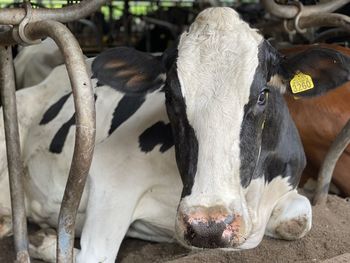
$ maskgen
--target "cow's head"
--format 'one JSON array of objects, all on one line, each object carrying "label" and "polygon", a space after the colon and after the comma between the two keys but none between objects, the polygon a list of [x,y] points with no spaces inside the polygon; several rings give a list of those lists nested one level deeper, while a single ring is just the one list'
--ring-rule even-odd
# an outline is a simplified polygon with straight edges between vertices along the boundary
[{"label": "cow's head", "polygon": [[[296,187],[301,172],[305,164],[305,158],[298,134],[287,110],[282,94],[291,91],[291,80],[295,89],[306,90],[295,95],[300,96],[308,96],[320,94],[348,80],[350,60],[335,51],[315,47],[288,59],[283,58],[257,31],[241,20],[236,12],[229,8],[211,8],[200,13],[188,31],[182,34],[176,50],[167,51],[162,57],[156,57],[133,50],[123,49],[114,50],[97,60],[95,64],[95,73],[101,72],[99,80],[120,90],[130,92],[144,92],[161,87],[165,90],[168,115],[172,126],[175,145],[177,163],[183,183],[183,189],[177,213],[176,228],[178,239],[187,246],[202,247],[240,248],[244,247],[244,243],[265,228],[273,206],[285,193]],[[265,194],[269,184],[274,185],[269,194]],[[108,70],[116,74],[107,74]]]}]

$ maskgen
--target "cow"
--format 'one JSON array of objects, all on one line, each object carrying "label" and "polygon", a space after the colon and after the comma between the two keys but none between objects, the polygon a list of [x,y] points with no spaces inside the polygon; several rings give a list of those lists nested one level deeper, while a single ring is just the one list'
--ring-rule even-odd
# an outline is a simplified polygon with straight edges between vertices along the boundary
[{"label": "cow", "polygon": [[[301,238],[311,229],[312,220],[310,200],[298,193],[296,188],[305,165],[305,154],[296,128],[288,111],[282,94],[295,92],[302,97],[318,96],[348,80],[350,58],[333,50],[315,47],[292,57],[284,58],[254,29],[240,19],[239,15],[231,8],[218,7],[204,10],[197,17],[187,32],[183,33],[176,48],[171,48],[158,57],[129,48],[115,48],[104,52],[93,59],[88,59],[95,96],[97,134],[94,155],[87,184],[77,213],[76,234],[81,237],[81,248],[75,251],[75,262],[114,262],[121,242],[125,235],[157,242],[177,242],[189,248],[218,248],[226,250],[239,250],[257,247],[264,235],[289,241]],[[73,151],[75,116],[69,80],[64,67],[58,67],[40,84],[17,92],[20,136],[25,173],[24,179],[27,217],[44,228],[55,227]],[[10,208],[4,136],[1,132],[0,179],[0,237],[10,234]],[[56,237],[53,231],[45,230],[31,237],[30,254],[51,262],[55,260]]]},{"label": "cow", "polygon": [[[303,145],[307,159],[307,166],[303,172],[302,183],[306,182],[310,178],[315,178],[329,149],[331,144],[348,120],[350,115],[350,108],[348,102],[350,98],[350,86],[348,81],[341,86],[322,96],[305,99],[300,99],[296,96],[286,95],[287,104],[292,117],[298,129]],[[350,177],[349,175],[350,149],[349,145],[338,161],[333,174],[332,181],[339,190],[341,195],[350,196]],[[328,44],[319,44],[318,47],[336,50],[341,53],[348,56],[350,55],[350,49],[336,45]],[[290,56],[306,50],[312,46],[296,46],[282,51],[286,56]]]},{"label": "cow", "polygon": [[64,63],[64,59],[58,47],[52,39],[48,38],[36,45],[21,47],[18,54],[14,59],[14,63],[16,82],[16,90],[21,89],[26,87],[30,87],[36,85],[44,80],[48,76],[52,69]]}]

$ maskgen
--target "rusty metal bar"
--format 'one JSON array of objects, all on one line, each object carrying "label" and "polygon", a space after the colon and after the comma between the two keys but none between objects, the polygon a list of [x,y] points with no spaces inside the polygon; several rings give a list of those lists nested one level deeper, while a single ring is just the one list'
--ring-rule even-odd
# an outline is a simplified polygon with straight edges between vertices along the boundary
[{"label": "rusty metal bar", "polygon": [[24,174],[20,145],[16,102],[14,72],[11,47],[9,46],[6,47],[0,46],[0,90],[1,102],[3,106],[3,112],[5,133],[7,154],[9,177],[11,197],[12,214],[14,237],[14,241],[16,253],[16,262],[21,263],[29,263],[28,244],[27,229],[26,214],[24,196],[24,190],[22,180]]},{"label": "rusty metal bar", "polygon": [[[298,24],[299,28],[304,29],[312,27],[340,27],[345,29],[346,30],[350,31],[350,17],[347,16],[342,14],[333,13],[331,14],[320,14],[308,16],[309,17],[304,17],[304,16],[300,18]],[[295,21],[293,20],[288,20],[287,23],[287,28],[290,30],[295,30]]]},{"label": "rusty metal bar", "polygon": [[350,142],[350,118],[336,138],[332,144],[326,156],[319,173],[318,178],[316,191],[313,200],[314,205],[327,203],[326,202],[332,175],[335,167],[338,160],[345,149]]},{"label": "rusty metal bar", "polygon": [[[107,2],[107,0],[85,0],[80,3],[74,5],[56,9],[46,8],[48,9],[33,9],[33,13],[32,15],[31,22],[34,22],[42,20],[55,20],[64,23],[69,22],[83,18],[92,13],[98,10],[101,6]],[[4,8],[0,10],[0,24],[5,24],[18,25],[22,21],[26,14],[25,9],[21,8]]]},{"label": "rusty metal bar", "polygon": [[[57,262],[72,262],[76,214],[85,184],[88,173],[91,163],[94,145],[95,131],[95,115],[93,93],[87,68],[84,60],[83,55],[78,43],[70,31],[62,24],[56,21],[41,21],[27,24],[24,32],[27,38],[33,40],[49,36],[55,41],[63,54],[68,72],[74,96],[76,124],[76,136],[74,152],[70,171],[62,203],[59,220],[58,231]],[[11,39],[6,40],[10,42],[16,41],[18,31],[12,30],[11,34],[7,34]]]},{"label": "rusty metal bar", "polygon": [[[282,5],[275,2],[275,0],[260,0],[266,11],[267,11],[276,17],[290,19],[295,17],[299,12],[299,8],[295,5]],[[323,13],[330,13],[340,8],[346,4],[350,2],[350,0],[333,0],[327,2],[315,5],[305,6],[303,8],[303,17]]]},{"label": "rusty metal bar", "polygon": [[25,34],[31,39],[36,39],[47,36],[51,37],[56,43],[63,54],[68,72],[74,96],[76,124],[75,147],[70,171],[64,195],[60,212],[58,229],[57,263],[73,262],[73,251],[76,215],[85,184],[92,159],[94,146],[95,130],[95,113],[93,93],[91,82],[82,52],[77,41],[69,30],[62,24],[58,22],[48,20],[28,24],[25,29]]}]

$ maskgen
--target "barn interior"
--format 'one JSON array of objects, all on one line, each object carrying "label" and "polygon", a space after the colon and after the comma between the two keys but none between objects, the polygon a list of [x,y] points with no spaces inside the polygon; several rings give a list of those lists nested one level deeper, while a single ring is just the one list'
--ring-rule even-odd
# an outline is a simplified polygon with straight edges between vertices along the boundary
[{"label": "barn interior", "polygon": [[[314,201],[313,212],[313,228],[307,236],[299,240],[289,241],[277,240],[266,237],[258,247],[250,250],[230,252],[218,250],[188,250],[176,243],[155,243],[129,238],[124,240],[116,262],[125,263],[170,262],[174,263],[219,262],[350,262],[350,146],[348,146],[350,134],[350,109],[347,102],[350,98],[350,81],[331,92],[316,98],[304,99],[294,96],[286,95],[287,102],[303,142],[308,163],[299,186],[301,190],[309,199]],[[90,58],[110,48],[125,46],[132,47],[140,51],[156,54],[160,54],[177,43],[180,34],[186,30],[200,12],[206,8],[216,6],[226,6],[234,9],[240,14],[241,18],[259,31],[276,49],[280,50],[285,56],[313,45],[318,45],[339,50],[350,57],[350,1],[346,0],[186,0],[146,0],[124,1],[109,0],[94,12],[85,17],[65,24],[78,41],[84,55]],[[22,76],[16,76],[16,89],[25,88],[35,84],[37,80],[20,78],[25,74],[30,74],[36,64],[42,64],[41,60],[35,61],[41,54],[54,59],[53,67],[65,63],[54,43],[50,43],[47,52],[40,48],[35,51],[33,44],[32,55],[26,65],[20,58],[21,52],[28,47],[24,45],[12,44],[12,51],[16,74],[21,72]],[[13,236],[0,239],[0,263],[14,262],[16,255]],[[30,0],[33,9],[61,8],[85,2],[77,0]],[[23,8],[23,1],[0,0],[0,10],[19,8]],[[37,231],[39,227],[29,221],[29,232]],[[338,139],[340,132],[348,136]],[[79,248],[79,239],[75,239],[75,246]],[[16,63],[23,68],[16,72]],[[316,6],[328,6],[317,10]],[[33,259],[31,262],[44,262]]]}]

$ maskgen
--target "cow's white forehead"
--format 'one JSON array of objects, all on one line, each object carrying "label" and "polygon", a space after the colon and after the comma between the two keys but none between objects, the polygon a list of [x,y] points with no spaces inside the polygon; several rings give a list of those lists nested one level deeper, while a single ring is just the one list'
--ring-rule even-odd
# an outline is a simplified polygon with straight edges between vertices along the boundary
[{"label": "cow's white forehead", "polygon": [[[194,97],[198,98],[198,90],[205,91],[205,97],[211,96],[211,92],[218,92],[228,88],[237,92],[247,95],[258,63],[258,47],[262,40],[262,38],[255,29],[250,28],[248,24],[241,20],[237,12],[230,8],[221,7],[217,8],[209,8],[200,13],[190,28],[188,32],[182,34],[178,48],[178,56],[177,65],[179,78],[183,95],[186,98],[187,106],[191,105],[191,98]],[[244,101],[246,96],[237,98]]]},{"label": "cow's white forehead", "polygon": [[263,39],[257,32],[239,18],[238,14],[232,8],[209,8],[200,13],[188,31],[181,36],[178,48],[177,71],[182,93],[185,99],[187,117],[195,132],[199,145],[197,171],[191,195],[185,199],[194,206],[197,200],[190,200],[200,193],[208,195],[238,195],[241,190],[239,173],[240,165],[240,133],[244,111],[244,105],[249,101],[250,89],[258,63],[258,48]]}]

